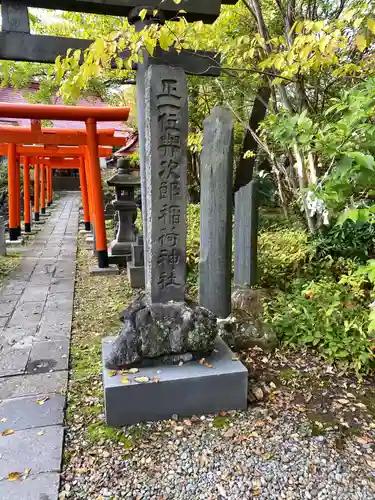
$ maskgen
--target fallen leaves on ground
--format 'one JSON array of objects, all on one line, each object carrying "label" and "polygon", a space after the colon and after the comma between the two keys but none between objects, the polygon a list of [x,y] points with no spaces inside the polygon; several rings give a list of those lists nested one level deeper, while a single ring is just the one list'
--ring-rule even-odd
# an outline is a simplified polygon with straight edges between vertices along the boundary
[{"label": "fallen leaves on ground", "polygon": [[133,374],[135,374],[139,372],[139,369],[137,368],[130,368],[128,371],[128,373]]},{"label": "fallen leaves on ground", "polygon": [[7,418],[2,418],[1,421],[3,423],[7,422]]},{"label": "fallen leaves on ground", "polygon": [[205,363],[205,366],[208,368],[213,368],[213,365],[208,363]]},{"label": "fallen leaves on ground", "polygon": [[41,430],[43,431],[39,431],[38,434],[38,436],[43,436],[45,433],[45,431]]},{"label": "fallen leaves on ground", "polygon": [[23,478],[24,480],[27,479],[31,471],[31,469],[30,468],[26,468],[24,472],[24,476]]},{"label": "fallen leaves on ground", "polygon": [[111,377],[112,377],[116,376],[118,372],[115,370],[109,370],[108,372],[108,376]]},{"label": "fallen leaves on ground", "polygon": [[48,396],[43,397],[45,398],[38,399],[37,398],[36,403],[40,405],[44,405],[47,400],[48,402],[49,398]]},{"label": "fallen leaves on ground", "polygon": [[1,432],[1,436],[8,436],[14,434],[14,430],[9,429],[7,430],[3,430],[5,431]]},{"label": "fallen leaves on ground", "polygon": [[148,377],[137,377],[133,379],[138,383],[146,383],[150,380],[149,379]]},{"label": "fallen leaves on ground", "polygon": [[154,383],[159,383],[160,381],[160,379],[156,377],[154,377],[153,380]]},{"label": "fallen leaves on ground", "polygon": [[15,481],[20,480],[21,476],[21,473],[19,472],[12,472],[8,474],[8,481]]},{"label": "fallen leaves on ground", "polygon": [[121,380],[121,383],[125,385],[128,385],[129,383],[129,378],[127,376],[123,376]]}]

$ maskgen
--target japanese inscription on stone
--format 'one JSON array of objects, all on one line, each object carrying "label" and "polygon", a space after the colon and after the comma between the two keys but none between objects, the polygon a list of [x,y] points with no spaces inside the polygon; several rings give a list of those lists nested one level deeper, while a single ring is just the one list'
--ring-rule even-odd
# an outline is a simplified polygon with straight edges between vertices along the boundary
[{"label": "japanese inscription on stone", "polygon": [[146,234],[148,278],[146,289],[150,295],[152,302],[183,301],[184,297],[186,265],[186,215],[187,193],[187,162],[186,151],[188,128],[186,77],[183,70],[162,66],[151,66],[146,73],[146,111],[145,115],[146,143],[146,170],[147,222],[148,234]]}]

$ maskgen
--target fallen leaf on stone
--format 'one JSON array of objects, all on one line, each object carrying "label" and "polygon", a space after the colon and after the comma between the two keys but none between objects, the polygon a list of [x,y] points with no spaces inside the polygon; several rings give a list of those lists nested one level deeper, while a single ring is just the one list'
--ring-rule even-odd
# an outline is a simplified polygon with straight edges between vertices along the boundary
[{"label": "fallen leaf on stone", "polygon": [[252,389],[252,392],[258,401],[263,400],[264,396],[263,390],[259,387],[256,387]]},{"label": "fallen leaf on stone", "polygon": [[259,437],[259,434],[255,431],[251,432],[248,436],[249,437]]},{"label": "fallen leaf on stone", "polygon": [[128,385],[129,383],[129,378],[127,376],[123,376],[121,380],[121,383],[125,385]]},{"label": "fallen leaf on stone", "polygon": [[199,460],[199,464],[202,469],[204,467],[207,466],[208,462],[207,456],[204,452],[200,457]]},{"label": "fallen leaf on stone", "polygon": [[184,365],[183,361],[180,361],[178,365],[179,366],[183,366]]},{"label": "fallen leaf on stone", "polygon": [[367,464],[372,468],[375,469],[375,461],[373,460],[366,460]]},{"label": "fallen leaf on stone", "polygon": [[153,380],[154,383],[159,383],[160,381],[160,379],[156,377],[154,377]]},{"label": "fallen leaf on stone", "polygon": [[131,374],[135,374],[139,372],[139,369],[137,368],[131,368],[127,371]]},{"label": "fallen leaf on stone", "polygon": [[149,382],[149,378],[147,377],[136,377],[134,380],[138,383],[145,383]]},{"label": "fallen leaf on stone", "polygon": [[206,363],[205,362],[205,366],[208,368],[212,368],[214,366],[212,364]]},{"label": "fallen leaf on stone", "polygon": [[345,399],[340,399],[336,400],[341,404],[344,405],[349,403],[349,400]]},{"label": "fallen leaf on stone", "polygon": [[223,437],[228,438],[233,438],[235,434],[235,433],[233,428],[229,428],[228,430],[223,433]]},{"label": "fallen leaf on stone", "polygon": [[232,359],[234,361],[239,361],[239,357],[237,356],[233,356]]},{"label": "fallen leaf on stone", "polygon": [[21,474],[20,472],[12,472],[8,474],[8,481],[15,481],[20,480]]},{"label": "fallen leaf on stone", "polygon": [[261,492],[261,490],[260,486],[257,486],[252,489],[252,494],[255,498],[256,497],[260,496]]},{"label": "fallen leaf on stone", "polygon": [[109,370],[108,372],[108,376],[111,377],[113,377],[117,375],[117,371],[115,370]]},{"label": "fallen leaf on stone", "polygon": [[316,464],[312,464],[311,467],[311,473],[314,474],[317,472],[317,468]]},{"label": "fallen leaf on stone", "polygon": [[277,387],[275,383],[271,381],[269,384],[269,387],[272,389],[276,389]]},{"label": "fallen leaf on stone", "polygon": [[268,460],[272,458],[273,456],[273,454],[269,452],[267,452],[263,454],[262,457],[264,460]]},{"label": "fallen leaf on stone", "polygon": [[36,400],[36,403],[40,405],[44,405],[47,400],[48,402],[49,398],[48,396],[44,396],[46,397]]},{"label": "fallen leaf on stone", "polygon": [[198,362],[202,365],[205,363],[205,358],[203,358]]},{"label": "fallen leaf on stone", "polygon": [[225,498],[227,497],[226,492],[223,487],[222,485],[218,484],[217,487],[218,491],[221,496]]},{"label": "fallen leaf on stone", "polygon": [[38,432],[38,436],[43,436],[45,433],[43,430]]},{"label": "fallen leaf on stone", "polygon": [[8,436],[14,434],[14,431],[9,429],[8,430],[4,430],[1,434],[1,436]]},{"label": "fallen leaf on stone", "polygon": [[3,423],[7,422],[7,418],[2,418],[1,421]]},{"label": "fallen leaf on stone", "polygon": [[22,479],[27,479],[29,475],[31,470],[30,468],[26,468],[24,472],[24,478]]}]

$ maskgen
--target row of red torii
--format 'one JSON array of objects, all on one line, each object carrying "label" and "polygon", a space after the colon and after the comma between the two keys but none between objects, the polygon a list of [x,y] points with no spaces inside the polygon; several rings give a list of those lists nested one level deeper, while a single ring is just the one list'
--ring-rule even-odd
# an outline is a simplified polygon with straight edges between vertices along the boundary
[{"label": "row of red torii", "polygon": [[[85,229],[89,229],[94,224],[96,241],[96,251],[99,268],[109,267],[100,163],[98,158],[105,157],[111,154],[113,146],[125,146],[126,140],[122,137],[116,137],[114,129],[97,129],[97,122],[116,121],[127,121],[129,114],[129,108],[102,108],[75,106],[18,104],[0,103],[0,116],[8,118],[22,118],[31,120],[31,128],[11,127],[0,127],[0,154],[8,157],[8,195],[9,217],[9,238],[12,242],[21,236],[21,204],[20,171],[23,164],[24,204],[24,228],[26,233],[31,231],[30,178],[30,168],[34,168],[34,219],[39,220],[39,213],[45,213],[46,205],[51,205],[53,196],[52,185],[52,169],[65,168],[79,169],[80,183],[84,215]],[[61,129],[41,127],[41,120],[65,120],[85,122],[86,129]]]}]

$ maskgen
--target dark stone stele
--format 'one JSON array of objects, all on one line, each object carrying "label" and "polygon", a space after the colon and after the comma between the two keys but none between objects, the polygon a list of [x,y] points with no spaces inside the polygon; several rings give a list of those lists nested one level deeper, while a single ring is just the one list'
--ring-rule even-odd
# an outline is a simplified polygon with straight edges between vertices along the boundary
[{"label": "dark stone stele", "polygon": [[152,303],[145,297],[141,296],[122,312],[120,316],[124,324],[123,328],[113,345],[112,350],[105,363],[106,367],[110,369],[120,369],[135,366],[147,366],[157,364],[177,364],[182,361],[186,362],[206,356],[212,352],[218,331],[216,316],[201,306],[184,302]]}]

